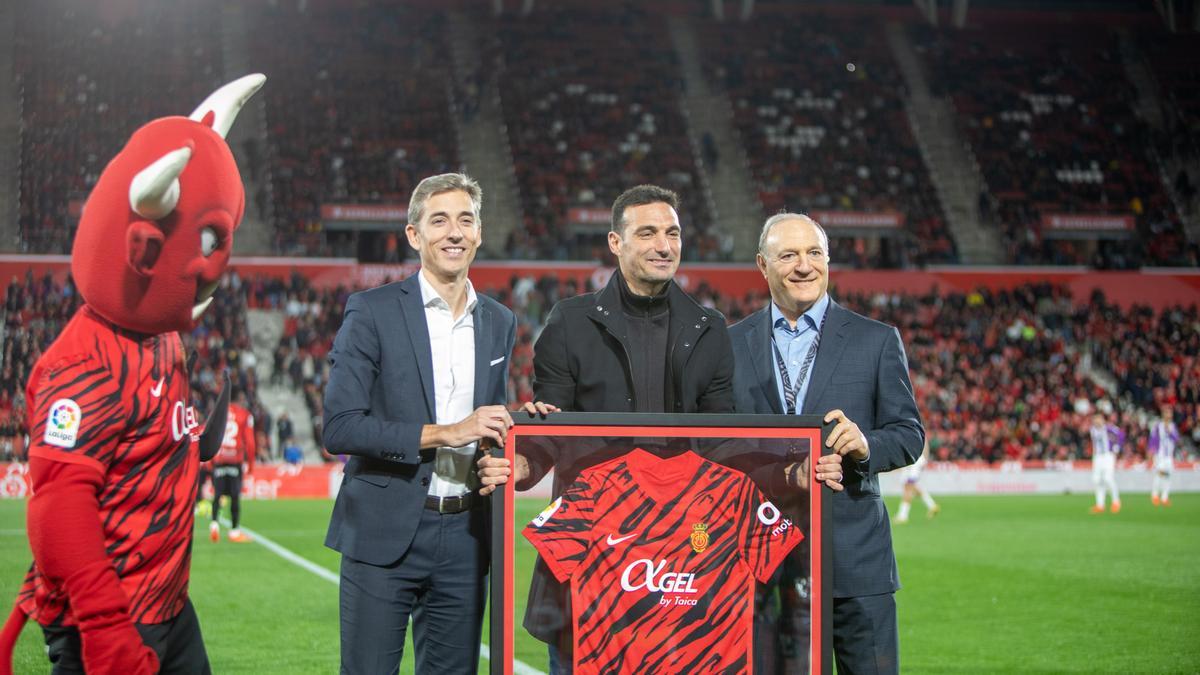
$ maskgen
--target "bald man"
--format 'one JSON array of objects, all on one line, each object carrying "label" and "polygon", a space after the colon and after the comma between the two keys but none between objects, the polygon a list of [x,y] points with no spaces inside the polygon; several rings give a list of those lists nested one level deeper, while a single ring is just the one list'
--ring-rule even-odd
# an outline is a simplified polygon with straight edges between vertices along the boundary
[{"label": "bald man", "polygon": [[829,247],[827,234],[817,222],[801,214],[784,213],[769,218],[762,228],[756,262],[770,289],[771,303],[729,329],[735,357],[734,394],[738,413],[816,414],[835,425],[826,443],[843,457],[844,491],[832,493],[833,587],[833,643],[838,673],[899,673],[897,620],[894,593],[900,588],[887,511],[880,494],[877,474],[913,464],[922,453],[925,436],[911,385],[904,349],[897,329],[846,310],[828,296]]}]

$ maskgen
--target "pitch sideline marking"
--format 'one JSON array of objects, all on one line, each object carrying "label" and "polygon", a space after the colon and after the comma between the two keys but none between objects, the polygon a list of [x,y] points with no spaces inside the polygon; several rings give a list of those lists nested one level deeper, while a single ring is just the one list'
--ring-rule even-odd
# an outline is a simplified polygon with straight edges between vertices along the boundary
[{"label": "pitch sideline marking", "polygon": [[[259,543],[270,551],[292,563],[336,585],[340,584],[339,575],[297,554],[248,527],[243,526],[239,528],[252,537],[253,542]],[[547,674],[514,658],[513,663],[513,672],[519,675],[545,675]],[[481,657],[490,660],[490,649],[488,645],[481,643]],[[231,523],[227,517],[220,517],[220,523],[227,528],[231,528]]]}]

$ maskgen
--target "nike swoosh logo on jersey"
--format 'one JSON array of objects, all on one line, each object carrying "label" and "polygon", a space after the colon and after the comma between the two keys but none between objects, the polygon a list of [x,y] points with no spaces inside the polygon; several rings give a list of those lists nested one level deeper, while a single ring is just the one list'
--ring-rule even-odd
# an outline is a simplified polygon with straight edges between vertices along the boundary
[{"label": "nike swoosh logo on jersey", "polygon": [[156,386],[152,388],[150,392],[154,398],[159,398],[162,393],[162,389],[165,379],[161,377]]},{"label": "nike swoosh logo on jersey", "polygon": [[636,533],[625,536],[626,537],[614,538],[612,534],[607,535],[607,545],[614,546],[624,541],[636,536]]}]

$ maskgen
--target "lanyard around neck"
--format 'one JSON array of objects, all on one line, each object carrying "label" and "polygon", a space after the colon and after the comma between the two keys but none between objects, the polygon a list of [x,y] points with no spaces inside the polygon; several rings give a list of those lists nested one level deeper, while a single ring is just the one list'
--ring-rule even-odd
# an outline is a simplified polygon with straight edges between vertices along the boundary
[{"label": "lanyard around neck", "polygon": [[827,313],[827,310],[823,315],[820,323],[817,328],[817,332],[802,364],[794,387],[792,386],[787,367],[775,339],[774,326],[772,330],[772,345],[784,393],[786,413],[790,415],[796,412],[797,399],[800,388],[806,380],[809,371],[815,359],[819,346]]}]

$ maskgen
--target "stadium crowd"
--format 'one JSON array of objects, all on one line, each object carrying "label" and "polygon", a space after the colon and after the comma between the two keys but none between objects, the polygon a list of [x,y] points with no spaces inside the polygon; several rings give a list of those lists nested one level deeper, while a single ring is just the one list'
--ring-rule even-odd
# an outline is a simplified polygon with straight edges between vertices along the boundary
[{"label": "stadium crowd", "polygon": [[[1170,404],[1181,433],[1200,444],[1200,318],[1195,307],[1154,311],[1143,306],[1124,311],[1097,293],[1088,298],[1074,298],[1066,288],[1038,282],[1006,291],[845,294],[834,293],[840,303],[869,317],[897,325],[905,341],[915,391],[935,458],[943,460],[1066,460],[1088,457],[1087,427],[1096,408],[1109,412],[1131,440],[1130,453],[1141,457],[1146,451],[1146,427],[1163,404]],[[246,391],[259,432],[263,457],[279,458],[287,438],[274,442],[272,413],[258,401],[259,384],[246,316],[247,308],[278,310],[285,329],[272,355],[270,385],[289,387],[303,394],[309,418],[287,424],[312,424],[314,437],[320,444],[323,389],[330,369],[327,360],[351,287],[317,288],[299,274],[285,280],[264,277],[242,280],[234,272],[226,277],[202,323],[184,342],[200,354],[191,382],[201,411],[208,408],[220,387],[219,372],[227,369],[235,387]],[[36,279],[31,273],[10,282],[5,295],[4,369],[0,384],[0,433],[23,424],[23,386],[29,367],[76,308],[77,296],[69,281],[61,286],[49,277]],[[591,290],[548,274],[542,277],[514,275],[505,287],[478,289],[513,308],[518,318],[518,333],[510,368],[510,401],[532,400],[532,347],[550,308],[558,300]],[[698,301],[721,311],[732,324],[765,303],[765,291],[732,297],[703,282],[691,291]],[[1086,373],[1087,360],[1110,371],[1115,391]]]},{"label": "stadium crowd", "polygon": [[79,295],[70,280],[60,285],[48,274],[38,279],[30,269],[22,277],[12,276],[5,289],[2,322],[2,348],[0,352],[0,461],[22,452],[26,423],[24,419],[25,401],[25,385],[33,365],[74,314],[79,304]]},{"label": "stadium crowd", "polygon": [[171,6],[153,3],[135,8],[127,3],[101,3],[91,9],[67,2],[15,3],[16,26],[11,47],[14,83],[21,94],[21,115],[18,229],[23,253],[69,253],[75,224],[84,199],[106,164],[134,130],[148,120],[169,115],[186,115],[224,80],[222,52],[211,36],[219,33],[216,14],[198,3]]},{"label": "stadium crowd", "polygon": [[[471,119],[487,82],[496,81],[522,210],[504,250],[508,259],[604,259],[604,223],[582,222],[577,209],[605,210],[619,189],[641,182],[661,183],[684,196],[679,214],[690,230],[689,260],[730,260],[733,237],[715,228],[704,166],[721,163],[712,136],[693,137],[681,101],[685,81],[666,18],[635,2],[601,10],[578,3],[540,7],[530,13],[467,13],[481,37],[477,71],[455,78],[448,13],[373,1],[357,4],[267,3],[242,8],[247,57],[272,78],[262,97],[265,126],[235,148],[253,191],[248,200],[269,225],[272,252],[290,255],[363,255],[354,233],[324,219],[320,208],[333,204],[403,204],[418,177],[454,169],[462,162],[454,118]],[[1188,66],[1191,42],[1145,27],[1122,39],[1112,23],[1063,23],[1049,15],[1033,29],[1010,20],[989,19],[962,30],[938,30],[916,19],[905,23],[935,94],[952,94],[960,128],[986,180],[978,201],[985,225],[1000,229],[1007,263],[1090,265],[1103,268],[1200,264],[1200,247],[1186,239],[1179,211],[1200,212],[1200,177],[1188,172],[1200,152],[1200,96]],[[854,12],[818,12],[764,2],[748,22],[720,22],[692,13],[706,77],[731,100],[734,127],[746,152],[752,182],[765,213],[787,209],[895,212],[904,220],[904,236],[835,238],[837,257],[856,266],[903,267],[957,262],[957,248],[905,113],[907,90],[879,17]],[[224,80],[226,50],[210,37],[238,38],[206,2],[178,8],[131,2],[89,6],[58,0],[18,6],[12,55],[21,113],[18,232],[22,253],[68,253],[78,213],[104,162],[136,125],[155,116],[182,114]],[[1137,223],[1131,240],[1074,240],[1049,237],[1042,217],[1056,213],[1130,215]],[[1149,66],[1163,114],[1159,124],[1134,111],[1139,96],[1125,65],[1133,53]],[[380,237],[382,255],[404,255],[404,246]]]},{"label": "stadium crowd", "polygon": [[[4,291],[3,322],[3,344],[0,359],[0,458],[13,456],[21,450],[26,429],[25,410],[25,388],[32,366],[78,310],[80,297],[70,277],[60,284],[50,273],[38,278],[29,269],[24,276],[10,279]],[[270,434],[271,415],[257,398],[258,384],[255,370],[256,358],[252,349],[246,316],[246,294],[237,272],[224,276],[212,303],[193,332],[182,336],[186,354],[196,353],[198,359],[190,377],[195,406],[201,411],[210,410],[222,388],[222,372],[228,372],[233,389],[245,392],[260,435]],[[267,446],[261,441],[258,446],[266,459]]]},{"label": "stadium crowd", "polygon": [[616,195],[629,186],[653,181],[681,194],[680,220],[688,224],[694,244],[684,255],[693,260],[727,260],[731,253],[732,239],[711,233],[711,217],[697,170],[697,160],[679,100],[684,85],[663,17],[631,4],[620,7],[591,10],[549,7],[527,16],[505,16],[493,21],[501,57],[500,92],[511,148],[522,199],[525,226],[514,229],[508,248],[516,258],[596,259],[604,255],[607,222],[589,225],[570,218],[572,208],[608,209]]},{"label": "stadium crowd", "polygon": [[[1147,265],[1196,264],[1196,248],[1188,243],[1151,151],[1154,142],[1150,126],[1132,108],[1138,96],[1122,65],[1117,35],[1109,25],[1092,26],[1039,24],[1034,31],[1025,23],[996,23],[972,30],[949,32],[914,24],[910,31],[930,70],[933,93],[950,96],[958,113],[958,124],[973,152],[987,187],[980,199],[981,215],[1000,229],[1006,248],[1006,260],[1016,264],[1067,264],[1126,269]],[[1096,252],[1076,240],[1051,238],[1041,219],[1048,214],[1106,214],[1134,216],[1137,225],[1132,241],[1102,241]]]},{"label": "stadium crowd", "polygon": [[957,262],[956,249],[945,222],[940,203],[905,114],[906,87],[886,41],[882,22],[872,18],[804,13],[780,14],[761,12],[748,24],[707,23],[701,33],[707,76],[729,93],[734,122],[744,145],[764,212],[829,210],[902,213],[909,237],[884,240],[891,249],[881,262],[891,268]]},{"label": "stadium crowd", "polygon": [[325,237],[320,210],[323,204],[404,204],[420,177],[449,170],[459,164],[454,127],[447,121],[448,102],[446,88],[450,70],[444,42],[445,22],[443,15],[395,5],[364,6],[353,11],[315,4],[302,10],[292,3],[262,3],[249,11],[256,39],[251,42],[255,60],[272,80],[264,90],[267,119],[266,176],[255,199],[270,203],[275,227],[274,251],[290,255],[356,255],[350,235]]}]

